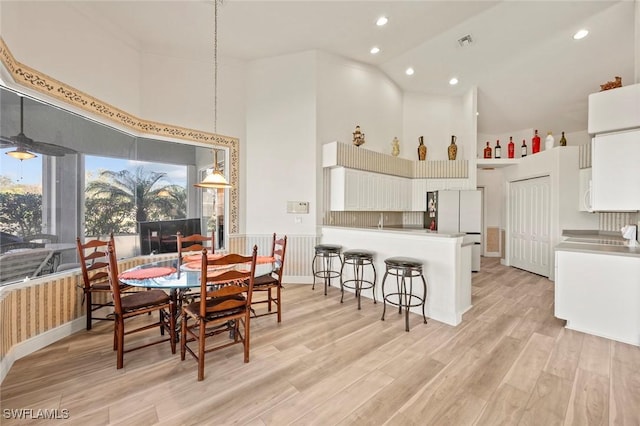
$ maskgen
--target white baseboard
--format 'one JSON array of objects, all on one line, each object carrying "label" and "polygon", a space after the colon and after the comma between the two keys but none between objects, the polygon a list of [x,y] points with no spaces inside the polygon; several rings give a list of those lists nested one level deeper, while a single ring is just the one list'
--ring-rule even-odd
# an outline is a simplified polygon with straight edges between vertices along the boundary
[{"label": "white baseboard", "polygon": [[296,284],[312,284],[313,280],[311,276],[286,276],[286,274],[283,278],[283,285],[287,286],[286,285],[287,283]]},{"label": "white baseboard", "polygon": [[27,340],[14,345],[7,354],[0,362],[0,383],[2,382],[10,370],[15,361],[34,352],[55,342],[76,332],[85,329],[86,324],[85,315],[72,321],[55,328],[47,331]]}]

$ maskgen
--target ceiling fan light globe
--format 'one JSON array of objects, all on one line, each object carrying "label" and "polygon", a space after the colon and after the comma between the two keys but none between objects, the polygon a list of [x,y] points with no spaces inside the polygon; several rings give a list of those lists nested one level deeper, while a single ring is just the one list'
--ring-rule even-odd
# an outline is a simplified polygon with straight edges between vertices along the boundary
[{"label": "ceiling fan light globe", "polygon": [[32,153],[21,147],[19,147],[15,149],[16,150],[6,152],[6,155],[8,155],[13,158],[20,160],[20,161],[32,159],[37,157],[36,155]]}]

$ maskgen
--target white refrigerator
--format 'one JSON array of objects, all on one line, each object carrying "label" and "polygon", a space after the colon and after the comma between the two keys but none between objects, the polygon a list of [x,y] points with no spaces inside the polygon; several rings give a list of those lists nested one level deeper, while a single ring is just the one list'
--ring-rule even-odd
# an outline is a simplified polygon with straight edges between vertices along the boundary
[{"label": "white refrigerator", "polygon": [[444,232],[466,233],[465,240],[473,242],[472,253],[472,271],[476,272],[480,271],[480,262],[482,238],[482,193],[478,190],[445,190],[439,191],[427,192],[427,209],[424,226],[435,231]]}]

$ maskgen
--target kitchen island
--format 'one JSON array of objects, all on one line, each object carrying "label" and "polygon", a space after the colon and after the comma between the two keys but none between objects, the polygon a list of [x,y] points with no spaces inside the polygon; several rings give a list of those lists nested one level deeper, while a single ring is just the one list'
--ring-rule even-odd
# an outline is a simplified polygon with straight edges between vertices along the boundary
[{"label": "kitchen island", "polygon": [[595,232],[570,233],[564,232],[565,241],[555,247],[556,266],[555,295],[555,317],[567,320],[566,327],[575,330],[638,346],[640,346],[640,247],[630,247],[618,236],[605,235]]},{"label": "kitchen island", "polygon": [[[323,244],[340,244],[343,251],[351,249],[365,249],[375,252],[374,264],[378,275],[376,287],[376,298],[382,301],[381,285],[385,270],[384,260],[389,257],[404,256],[418,259],[424,262],[423,271],[427,284],[426,316],[430,318],[454,326],[460,324],[464,312],[471,308],[471,248],[473,243],[466,240],[464,234],[456,233],[439,233],[420,228],[358,228],[331,226],[323,226],[321,240]],[[372,290],[364,290],[361,296],[373,298]],[[414,307],[411,311],[421,315],[421,307]],[[417,294],[422,296],[420,287]]]}]

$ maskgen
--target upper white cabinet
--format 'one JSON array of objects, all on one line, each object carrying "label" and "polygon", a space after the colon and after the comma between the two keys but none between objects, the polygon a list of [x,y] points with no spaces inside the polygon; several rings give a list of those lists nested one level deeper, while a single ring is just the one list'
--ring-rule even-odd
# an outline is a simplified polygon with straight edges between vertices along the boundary
[{"label": "upper white cabinet", "polygon": [[411,210],[411,179],[375,173],[341,167],[331,168],[331,186],[330,203],[332,211],[406,211]]},{"label": "upper white cabinet", "polygon": [[616,131],[640,127],[640,84],[632,85],[604,91],[589,95],[588,102],[588,133],[593,134]]},{"label": "upper white cabinet", "polygon": [[592,143],[592,182],[591,193],[593,211],[635,211],[640,210],[640,169],[637,164],[640,157],[640,128],[636,130],[602,134],[594,137]]}]

